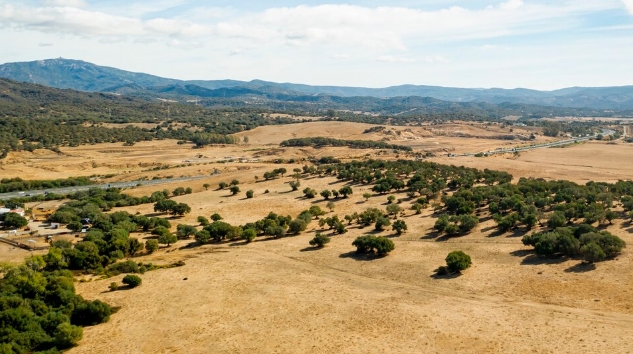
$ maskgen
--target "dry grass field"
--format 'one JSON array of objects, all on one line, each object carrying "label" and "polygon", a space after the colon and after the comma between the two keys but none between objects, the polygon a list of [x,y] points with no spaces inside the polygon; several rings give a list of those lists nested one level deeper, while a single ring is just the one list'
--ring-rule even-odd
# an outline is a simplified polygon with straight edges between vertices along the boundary
[{"label": "dry grass field", "polygon": [[[379,234],[393,239],[396,249],[387,257],[367,260],[356,256],[351,242],[359,235],[374,232],[372,227],[361,229],[353,224],[345,235],[332,235],[332,242],[317,251],[307,244],[319,228],[315,220],[302,235],[274,240],[261,238],[252,243],[232,242],[197,247],[194,240],[184,241],[133,260],[161,264],[184,259],[186,266],[144,273],[140,288],[110,292],[107,285],[123,277],[77,283],[77,291],[88,299],[100,299],[121,308],[108,323],[84,329],[84,339],[70,353],[522,353],[633,353],[633,257],[627,248],[617,259],[597,264],[594,269],[575,260],[545,260],[533,256],[521,242],[521,233],[496,235],[493,221],[485,217],[470,235],[446,240],[433,239],[431,208],[418,215],[406,210],[407,232],[398,238],[390,229]],[[281,126],[261,127],[238,135],[250,137],[248,145],[196,149],[170,141],[144,142],[128,148],[114,143],[63,149],[60,155],[49,152],[13,153],[0,164],[3,177],[19,176],[26,179],[115,174],[109,181],[184,175],[207,175],[199,181],[133,188],[126,193],[142,196],[159,189],[190,186],[195,193],[173,198],[191,205],[192,213],[170,222],[195,225],[197,216],[218,213],[230,224],[242,224],[263,218],[270,212],[293,216],[315,204],[327,211],[323,198],[303,199],[302,188],[337,189],[345,185],[332,177],[302,179],[299,191],[290,191],[289,176],[263,182],[262,173],[283,166],[289,171],[306,163],[300,160],[313,156],[334,156],[344,159],[380,158],[395,159],[397,153],[377,154],[378,150],[355,150],[344,148],[278,148],[279,141],[296,137],[325,136],[343,139],[385,140],[436,153],[435,162],[510,171],[516,178],[525,176],[555,179],[611,181],[633,178],[633,164],[627,163],[633,151],[633,144],[586,143],[567,148],[543,149],[513,155],[482,158],[448,158],[444,152],[480,152],[521,143],[494,138],[509,134],[507,127],[464,124],[414,127],[387,127],[387,132],[363,134],[372,125],[336,122],[312,122]],[[354,193],[347,199],[336,199],[332,215],[342,216],[371,207],[386,208],[386,196],[361,197],[371,186],[352,186]],[[472,256],[473,266],[456,278],[433,278],[434,271],[452,250],[462,250]],[[619,221],[607,228],[633,246],[633,224]],[[227,190],[216,190],[218,183],[239,179],[242,192],[232,197]],[[8,259],[6,247],[0,243],[1,260],[19,260],[29,253],[14,249]],[[131,213],[153,214],[152,204],[123,208]],[[298,163],[281,165],[272,163],[275,158],[296,159]],[[244,191],[253,189],[255,198],[246,200]],[[153,171],[159,163],[172,168]],[[412,201],[402,201],[407,210]],[[214,168],[222,173],[211,177]]]}]

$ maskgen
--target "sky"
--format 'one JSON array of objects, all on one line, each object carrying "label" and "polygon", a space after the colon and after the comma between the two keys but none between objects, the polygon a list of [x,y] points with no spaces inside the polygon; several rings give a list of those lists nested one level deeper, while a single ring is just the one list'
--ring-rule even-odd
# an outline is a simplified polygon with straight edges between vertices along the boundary
[{"label": "sky", "polygon": [[586,0],[564,1],[514,0],[436,0],[400,1],[352,0],[348,1],[282,0],[277,1],[123,0],[0,0],[0,63],[38,60],[61,57],[171,78],[209,80],[224,79],[247,80],[257,79],[317,85],[380,87],[407,84],[479,88],[529,88],[547,90],[575,86],[610,86],[633,85],[633,0]]}]

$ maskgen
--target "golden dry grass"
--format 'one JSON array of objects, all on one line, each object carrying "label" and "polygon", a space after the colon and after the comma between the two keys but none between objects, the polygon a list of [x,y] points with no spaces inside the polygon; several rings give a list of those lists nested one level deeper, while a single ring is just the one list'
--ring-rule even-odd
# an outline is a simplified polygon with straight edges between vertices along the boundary
[{"label": "golden dry grass", "polygon": [[[122,309],[105,324],[86,328],[80,345],[70,353],[389,353],[440,353],[453,352],[482,353],[624,353],[633,351],[632,262],[631,252],[626,250],[618,259],[598,264],[594,271],[575,260],[541,260],[530,255],[517,234],[494,235],[494,221],[486,219],[469,235],[441,242],[431,238],[433,222],[430,209],[418,216],[407,210],[404,218],[410,230],[402,236],[393,238],[397,248],[387,257],[369,260],[355,258],[351,244],[355,237],[373,230],[351,226],[347,234],[332,236],[332,242],[319,251],[307,246],[318,227],[314,221],[303,235],[275,240],[259,240],[246,246],[240,242],[189,248],[186,240],[135,261],[163,263],[184,259],[184,267],[147,272],[139,289],[108,292],[108,285],[122,277],[77,284],[78,292],[87,298],[98,298]],[[327,136],[343,139],[383,139],[439,152],[434,161],[459,165],[507,170],[517,177],[526,176],[577,181],[631,179],[633,164],[624,163],[631,154],[632,145],[594,142],[561,149],[545,149],[522,153],[519,157],[445,158],[440,151],[475,152],[510,146],[516,142],[492,139],[509,131],[496,127],[461,125],[410,127],[388,127],[392,134],[362,132],[372,125],[335,122],[313,122],[286,126],[261,127],[238,135],[249,137],[249,145],[196,149],[170,141],[144,142],[131,147],[109,144],[63,149],[63,156],[45,152],[11,154],[1,165],[3,175],[30,178],[59,178],[77,175],[116,173],[115,180],[203,174],[209,177],[197,181],[131,189],[129,194],[146,195],[158,189],[192,186],[194,194],[173,198],[192,206],[192,213],[171,223],[196,224],[195,217],[219,212],[230,224],[242,224],[262,218],[270,211],[293,216],[315,204],[326,210],[322,198],[304,199],[300,191],[291,192],[288,177],[262,182],[262,173],[284,166],[289,172],[306,164],[301,158],[330,155],[342,158],[397,158],[395,153],[377,156],[375,150],[352,150],[344,148],[278,148],[278,142],[294,137]],[[370,207],[385,208],[386,196],[375,196],[365,202],[361,195],[371,186],[354,186],[351,198],[336,200],[333,215],[343,216]],[[435,279],[432,272],[443,263],[447,252],[460,249],[471,255],[474,265],[460,277]],[[333,178],[302,178],[300,188],[337,189],[345,185]],[[633,224],[617,222],[608,229],[633,245]],[[239,179],[241,191],[237,197],[216,189],[218,182]],[[133,213],[153,213],[151,204],[123,209]],[[297,158],[296,164],[273,164],[275,158]],[[29,253],[7,255],[1,252],[2,260],[19,260]],[[158,163],[182,167],[150,172]],[[244,191],[253,189],[256,198],[245,200]],[[459,138],[456,131],[482,138]],[[429,129],[441,129],[451,134],[441,135]],[[218,162],[232,156],[234,162]],[[237,162],[241,158],[258,162]],[[209,175],[216,168],[222,174]],[[381,234],[393,237],[392,230]],[[411,201],[401,203],[407,209]]]}]

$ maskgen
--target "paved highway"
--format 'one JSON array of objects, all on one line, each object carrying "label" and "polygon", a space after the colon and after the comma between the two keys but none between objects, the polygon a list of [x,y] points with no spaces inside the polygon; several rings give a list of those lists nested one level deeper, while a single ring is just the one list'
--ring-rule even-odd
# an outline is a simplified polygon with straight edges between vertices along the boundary
[{"label": "paved highway", "polygon": [[[500,149],[489,151],[483,152],[481,153],[489,155],[493,154],[511,153],[536,149],[541,148],[546,148],[566,145],[582,141],[584,141],[596,138],[598,134],[595,135],[583,137],[572,138],[553,142],[520,147]],[[615,130],[607,129],[602,129],[602,136],[609,136],[615,134],[616,132]],[[450,156],[473,156],[477,153],[464,153],[466,154],[452,155]]]},{"label": "paved highway", "polygon": [[184,177],[164,179],[154,180],[143,180],[127,182],[118,182],[106,184],[99,184],[82,186],[78,186],[57,188],[38,190],[4,193],[0,193],[0,200],[6,200],[23,197],[39,195],[43,195],[51,193],[64,195],[80,191],[86,191],[92,188],[98,188],[102,189],[113,188],[128,188],[138,186],[147,186],[164,184],[168,183],[189,181],[198,180],[208,176],[193,176],[191,177]]}]

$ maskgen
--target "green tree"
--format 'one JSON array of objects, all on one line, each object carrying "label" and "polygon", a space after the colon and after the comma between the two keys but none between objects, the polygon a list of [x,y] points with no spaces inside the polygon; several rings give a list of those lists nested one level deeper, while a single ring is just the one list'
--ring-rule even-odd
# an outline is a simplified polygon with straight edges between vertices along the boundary
[{"label": "green tree", "polygon": [[12,229],[21,228],[27,225],[28,225],[28,220],[20,215],[16,213],[11,212],[3,215],[4,219],[4,228],[7,229]]},{"label": "green tree", "polygon": [[198,230],[194,236],[195,240],[200,244],[204,244],[208,243],[211,239],[211,237],[210,233],[206,230],[200,230],[199,232]]},{"label": "green tree", "polygon": [[250,199],[251,197],[252,199],[254,195],[254,191],[252,190],[248,190],[246,193],[246,197]]},{"label": "green tree", "polygon": [[202,216],[198,216],[197,218],[197,222],[202,226],[207,226],[209,224],[209,220],[206,217]]},{"label": "green tree", "polygon": [[295,191],[299,189],[297,188],[301,186],[299,185],[301,185],[299,181],[293,181],[289,182],[289,184],[292,189],[292,191]]},{"label": "green tree", "polygon": [[320,194],[324,199],[328,200],[331,195],[331,194],[330,190],[326,190],[328,189],[321,191]]},{"label": "green tree", "polygon": [[407,226],[405,222],[406,221],[400,220],[396,220],[398,221],[394,221],[392,228],[398,235],[401,235],[403,232],[407,230]]},{"label": "green tree", "polygon": [[153,239],[149,240],[148,239],[145,243],[145,249],[149,252],[147,253],[152,253],[157,250],[158,250],[159,246],[158,241]]},{"label": "green tree", "polygon": [[589,263],[592,263],[604,260],[607,256],[600,246],[595,243],[591,242],[583,246],[580,250],[583,260]]},{"label": "green tree", "polygon": [[193,226],[185,224],[180,224],[178,225],[177,226],[177,230],[176,235],[178,239],[188,239],[192,236],[197,232],[197,229]]},{"label": "green tree", "polygon": [[158,236],[158,243],[162,244],[166,244],[168,247],[173,243],[177,242],[177,238],[176,235],[175,235],[168,231],[168,232],[162,234]]},{"label": "green tree", "polygon": [[448,270],[453,273],[458,273],[470,267],[472,263],[470,256],[465,253],[461,251],[453,251],[448,254],[445,260],[447,265]]},{"label": "green tree", "polygon": [[234,195],[235,195],[240,192],[240,190],[239,186],[235,185],[232,185],[229,190],[230,190],[231,194]]},{"label": "green tree", "polygon": [[375,226],[375,230],[378,231],[383,231],[385,227],[390,225],[391,224],[388,218],[386,218],[382,216],[379,216],[377,220]]},{"label": "green tree", "polygon": [[248,243],[252,242],[256,238],[257,234],[256,230],[255,230],[251,228],[246,228],[248,229],[244,229],[242,233],[242,238]]},{"label": "green tree", "polygon": [[372,197],[372,194],[367,192],[366,192],[362,195],[366,202],[367,200],[368,202],[368,199]]},{"label": "green tree", "polygon": [[326,244],[330,242],[330,238],[327,236],[320,233],[316,233],[315,237],[309,241],[309,244],[316,247],[321,248],[325,246]]},{"label": "green tree", "polygon": [[347,186],[340,188],[338,192],[344,197],[342,198],[347,198],[348,195],[352,195],[353,193],[353,191],[351,187]]},{"label": "green tree", "polygon": [[73,347],[77,345],[79,341],[83,338],[83,328],[76,326],[70,324],[70,323],[65,322],[58,325],[55,330],[54,343],[56,348],[61,349],[65,349]]},{"label": "green tree", "polygon": [[131,274],[127,274],[122,280],[123,283],[127,285],[131,288],[134,288],[142,284],[142,280],[139,276]]}]

